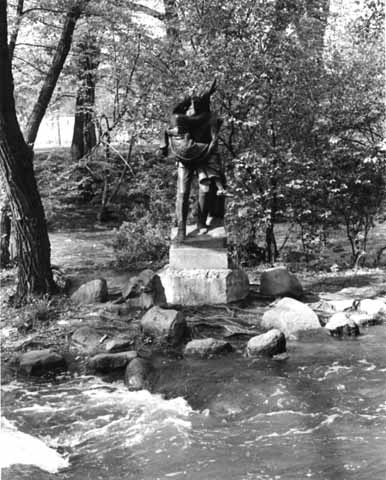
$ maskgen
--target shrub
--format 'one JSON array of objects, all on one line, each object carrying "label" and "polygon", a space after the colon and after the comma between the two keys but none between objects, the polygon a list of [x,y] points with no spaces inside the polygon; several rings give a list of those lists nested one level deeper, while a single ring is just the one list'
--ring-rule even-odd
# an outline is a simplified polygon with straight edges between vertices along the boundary
[{"label": "shrub", "polygon": [[149,262],[156,263],[161,263],[167,258],[169,243],[169,235],[170,223],[153,222],[151,218],[149,214],[135,221],[130,221],[124,222],[118,230],[113,245],[118,264],[121,266],[139,266],[140,264]]}]

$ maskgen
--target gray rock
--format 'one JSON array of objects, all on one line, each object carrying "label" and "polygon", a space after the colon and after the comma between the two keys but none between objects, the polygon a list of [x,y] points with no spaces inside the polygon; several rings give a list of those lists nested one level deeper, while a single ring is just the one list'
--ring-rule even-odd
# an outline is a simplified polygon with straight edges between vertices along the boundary
[{"label": "gray rock", "polygon": [[123,291],[122,295],[128,305],[131,307],[146,309],[150,308],[155,305],[160,306],[166,305],[166,299],[164,290],[160,278],[156,273],[149,269],[143,271],[137,276],[130,278],[127,285]]},{"label": "gray rock", "polygon": [[124,382],[129,390],[133,390],[133,391],[145,389],[150,390],[154,371],[153,367],[150,361],[140,358],[134,358],[127,366],[125,372],[124,378]]},{"label": "gray rock", "polygon": [[131,308],[136,308],[144,310],[146,310],[156,305],[166,305],[166,302],[159,302],[157,301],[152,293],[147,293],[143,292],[145,293],[141,293],[138,297],[125,299],[125,303]]},{"label": "gray rock", "polygon": [[286,342],[285,335],[280,331],[276,329],[272,329],[267,332],[263,334],[259,335],[253,337],[248,341],[246,351],[248,356],[250,357],[263,355],[270,356],[278,355],[284,353],[286,350]]},{"label": "gray rock", "polygon": [[276,302],[273,307],[265,312],[262,319],[262,327],[266,329],[275,328],[283,332],[286,338],[296,338],[298,332],[305,330],[317,329],[320,328],[318,317],[312,309],[306,305],[294,299],[285,297]]},{"label": "gray rock", "polygon": [[130,336],[126,335],[122,334],[124,335],[119,335],[112,337],[114,338],[109,339],[104,342],[106,352],[113,353],[125,351],[129,349],[133,344],[134,343],[134,339]]},{"label": "gray rock", "polygon": [[355,323],[358,327],[365,327],[382,323],[383,321],[381,317],[371,315],[361,312],[353,312],[348,315],[350,320]]},{"label": "gray rock", "polygon": [[289,359],[289,356],[287,352],[283,352],[283,353],[275,355],[271,358],[276,361],[285,361]]},{"label": "gray rock", "polygon": [[291,274],[285,267],[275,267],[264,271],[261,275],[260,282],[260,293],[264,295],[273,297],[284,296],[288,296],[298,298],[303,294],[303,289],[301,284],[295,275]]},{"label": "gray rock", "polygon": [[197,356],[203,358],[212,356],[217,355],[222,355],[233,351],[231,344],[225,341],[212,338],[206,338],[204,339],[195,339],[191,341],[185,346],[184,353],[185,356]]},{"label": "gray rock", "polygon": [[103,305],[101,311],[105,313],[109,313],[122,317],[128,317],[131,313],[131,307],[125,303],[118,303],[108,302]]},{"label": "gray rock", "polygon": [[357,310],[362,313],[381,319],[386,319],[386,300],[376,299],[362,299],[357,306]]},{"label": "gray rock", "polygon": [[100,351],[103,347],[102,342],[105,335],[97,332],[94,328],[87,326],[83,326],[74,331],[71,340],[74,347],[79,351],[83,353],[91,354]]},{"label": "gray rock", "polygon": [[352,309],[355,307],[353,307],[355,300],[351,299],[340,299],[336,300],[330,301],[328,303],[332,309],[333,312],[342,312],[346,310]]},{"label": "gray rock", "polygon": [[96,355],[89,360],[89,367],[94,370],[106,373],[110,372],[117,369],[125,368],[131,360],[137,357],[137,353],[134,351],[129,351],[125,352],[104,354],[100,354]]},{"label": "gray rock", "polygon": [[359,328],[357,324],[352,321],[346,314],[342,312],[338,312],[333,315],[332,316],[327,323],[324,328],[329,331],[332,336],[356,336],[360,334]]},{"label": "gray rock", "polygon": [[71,299],[74,303],[79,304],[88,304],[106,302],[108,295],[107,283],[105,279],[101,278],[93,280],[82,285],[72,294]]},{"label": "gray rock", "polygon": [[[379,324],[386,320],[386,303],[381,299],[365,299],[359,300],[350,298],[352,299],[344,299],[332,300],[327,302],[323,302],[323,305],[327,305],[330,309],[330,314],[335,312],[336,313],[342,312],[359,326],[365,326]],[[326,307],[324,311],[327,311]]]},{"label": "gray rock", "polygon": [[186,323],[183,313],[176,310],[170,309],[163,309],[157,306],[155,306],[148,310],[142,318],[140,323],[144,333],[152,337],[161,342],[165,342],[176,344],[184,337],[186,330]]},{"label": "gray rock", "polygon": [[35,350],[29,351],[21,355],[19,359],[19,368],[24,374],[36,376],[41,375],[46,373],[66,369],[66,362],[63,356],[49,349],[44,349],[42,350]]}]

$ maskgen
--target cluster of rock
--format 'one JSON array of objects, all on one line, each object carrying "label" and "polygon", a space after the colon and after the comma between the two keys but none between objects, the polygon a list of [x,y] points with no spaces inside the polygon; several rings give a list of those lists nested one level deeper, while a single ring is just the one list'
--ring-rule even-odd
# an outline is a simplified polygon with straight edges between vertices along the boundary
[{"label": "cluster of rock", "polygon": [[[106,309],[124,317],[134,309],[143,309],[136,325],[127,324],[127,330],[117,332],[87,324],[81,326],[74,331],[71,338],[71,346],[75,351],[87,357],[87,365],[90,370],[104,374],[116,371],[122,371],[124,380],[130,390],[150,388],[154,372],[151,362],[142,356],[136,346],[136,335],[152,344],[175,346],[186,357],[208,358],[233,352],[235,348],[230,341],[216,338],[195,338],[186,343],[188,324],[182,311],[167,307],[164,291],[158,275],[149,269],[136,276],[131,278],[122,290],[121,296],[113,302],[104,303]],[[304,291],[298,279],[282,266],[265,271],[261,276],[260,292],[265,297],[276,299],[256,322],[256,326],[263,331],[258,335],[251,335],[243,350],[247,357],[269,357],[284,358],[288,341],[296,340],[303,331],[314,331],[333,336],[357,336],[364,326],[382,322],[386,317],[386,306],[385,299],[340,300],[325,300],[308,305],[299,300]],[[39,375],[43,372],[62,370],[66,368],[66,360],[62,355],[49,349],[32,351],[22,354],[19,359],[19,370],[28,375]],[[107,301],[109,296],[106,280],[98,279],[83,285],[72,295],[72,300],[77,304],[87,304]]]},{"label": "cluster of rock", "polygon": [[333,336],[356,336],[360,334],[360,328],[378,324],[383,322],[386,317],[386,305],[384,301],[380,299],[364,299],[362,300],[350,300],[322,302],[321,307],[327,312],[331,314],[324,326]]}]

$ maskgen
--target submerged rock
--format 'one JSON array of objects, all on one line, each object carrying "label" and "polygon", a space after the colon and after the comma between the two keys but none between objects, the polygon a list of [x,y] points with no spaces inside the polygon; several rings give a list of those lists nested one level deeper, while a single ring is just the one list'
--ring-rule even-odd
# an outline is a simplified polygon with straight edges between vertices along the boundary
[{"label": "submerged rock", "polygon": [[130,361],[126,368],[124,378],[124,382],[129,390],[133,390],[133,391],[145,389],[150,390],[154,371],[153,367],[150,361],[137,357]]},{"label": "submerged rock", "polygon": [[88,282],[82,285],[71,295],[71,299],[74,303],[81,304],[88,304],[106,302],[108,295],[107,281],[103,278],[99,278]]},{"label": "submerged rock", "polygon": [[161,342],[167,342],[172,344],[176,344],[182,340],[185,334],[187,326],[183,313],[172,309],[163,309],[157,306],[154,306],[143,316],[140,323],[144,333]]},{"label": "submerged rock", "polygon": [[28,375],[37,376],[43,375],[47,373],[66,369],[66,362],[63,356],[49,349],[44,349],[42,350],[31,350],[21,355],[19,359],[19,370]]},{"label": "submerged rock", "polygon": [[295,275],[290,273],[285,267],[276,267],[264,271],[261,275],[260,282],[260,290],[261,294],[274,297],[283,296],[288,296],[297,298],[303,295],[303,289],[301,284]]},{"label": "submerged rock", "polygon": [[246,350],[247,356],[251,357],[263,355],[270,356],[278,355],[286,352],[286,342],[285,335],[280,331],[276,329],[272,329],[267,332],[263,334],[255,336],[250,339],[247,344]]},{"label": "submerged rock", "polygon": [[233,351],[233,347],[230,343],[225,341],[212,338],[206,338],[204,339],[195,339],[191,341],[185,346],[184,353],[185,356],[196,356],[204,358],[206,357],[225,354]]},{"label": "submerged rock", "polygon": [[356,336],[360,334],[359,328],[357,324],[352,320],[343,312],[338,312],[331,317],[327,323],[324,328],[328,330],[332,336]]},{"label": "submerged rock", "polygon": [[130,361],[137,357],[137,351],[128,351],[126,352],[115,353],[105,354],[100,354],[96,355],[89,360],[89,367],[94,370],[106,373],[110,372],[114,370],[126,367]]},{"label": "submerged rock", "polygon": [[317,329],[320,328],[318,317],[312,309],[306,305],[294,299],[285,297],[275,303],[273,307],[264,313],[262,320],[262,326],[267,329],[275,328],[283,332],[286,338],[295,337],[297,333],[303,330]]}]

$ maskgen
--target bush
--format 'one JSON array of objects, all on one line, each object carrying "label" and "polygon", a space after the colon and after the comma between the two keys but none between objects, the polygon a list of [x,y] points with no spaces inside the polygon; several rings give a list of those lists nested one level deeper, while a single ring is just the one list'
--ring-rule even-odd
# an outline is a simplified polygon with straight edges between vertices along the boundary
[{"label": "bush", "polygon": [[154,223],[148,214],[135,221],[130,221],[124,222],[118,230],[113,245],[118,264],[121,266],[138,266],[144,263],[150,262],[159,264],[165,261],[167,257],[169,245],[169,235],[170,223]]}]

